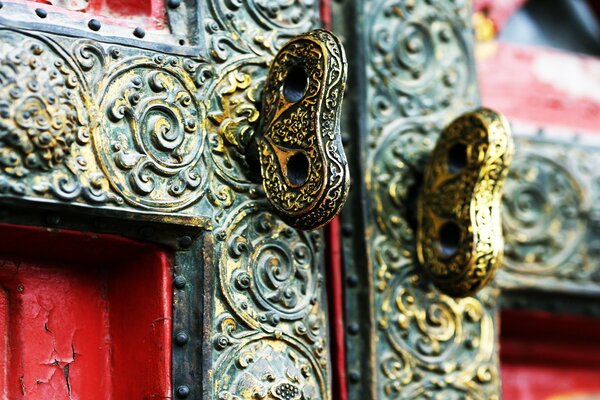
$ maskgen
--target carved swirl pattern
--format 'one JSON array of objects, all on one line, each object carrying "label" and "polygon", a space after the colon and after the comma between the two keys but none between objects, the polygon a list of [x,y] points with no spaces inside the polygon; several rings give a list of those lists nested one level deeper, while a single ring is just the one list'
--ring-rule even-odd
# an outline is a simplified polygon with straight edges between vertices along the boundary
[{"label": "carved swirl pattern", "polygon": [[[91,136],[98,128],[94,119],[96,108],[91,99],[87,83],[80,73],[72,57],[57,44],[46,38],[2,29],[0,33],[0,120],[0,193],[23,196],[40,196],[47,195],[65,201],[71,201],[79,197],[96,204],[112,201],[118,204],[123,203],[120,198],[108,192],[108,183],[103,175],[90,160],[92,156],[86,149]],[[86,179],[79,179],[78,174],[85,174]]]},{"label": "carved swirl pattern", "polygon": [[[321,271],[320,239],[316,233],[309,235],[292,228],[266,210],[274,208],[259,200],[264,194],[261,187],[252,182],[260,172],[247,163],[246,152],[263,111],[259,104],[268,66],[277,52],[291,37],[313,29],[318,21],[318,4],[313,0],[213,0],[202,3],[208,53],[215,67],[214,79],[208,80],[206,97],[208,101],[207,148],[211,163],[208,180],[208,199],[214,208],[213,219],[217,241],[216,273],[214,284],[215,316],[211,322],[214,348],[212,385],[215,393],[222,399],[244,399],[254,396],[261,399],[329,399],[327,340]],[[254,353],[253,362],[247,363],[241,355]],[[256,342],[257,334],[270,337]]]},{"label": "carved swirl pattern", "polygon": [[[543,135],[517,137],[517,152],[506,183],[503,218],[506,245],[505,249],[504,266],[500,271],[496,280],[501,288],[535,287],[550,290],[558,289],[578,292],[591,290],[597,293],[600,280],[600,263],[597,258],[600,253],[600,216],[598,204],[599,193],[598,184],[598,154],[600,148],[596,142],[582,144],[574,137],[570,137],[562,132],[560,138],[547,138]],[[517,126],[527,132],[527,127]]]},{"label": "carved swirl pattern", "polygon": [[[370,205],[366,228],[369,260],[372,264],[371,279],[376,327],[371,330],[370,347],[373,352],[374,396],[379,399],[397,398],[498,399],[499,383],[497,360],[495,353],[495,310],[496,289],[486,288],[476,296],[455,300],[439,292],[422,271],[416,256],[416,200],[419,187],[422,183],[424,164],[440,132],[450,120],[477,104],[477,89],[474,81],[472,52],[469,23],[469,6],[464,2],[436,1],[371,0],[364,3],[367,26],[367,125],[366,182]],[[351,346],[366,346],[356,341]]]},{"label": "carved swirl pattern", "polygon": [[259,203],[249,203],[236,210],[235,214],[225,223],[228,228],[217,233],[217,238],[220,242],[219,283],[225,301],[248,326],[270,333],[277,332],[285,332],[291,336],[302,337],[319,357],[324,356],[324,315],[319,302],[323,289],[323,279],[318,263],[319,249],[318,236],[306,234],[292,229],[270,213],[263,211]]},{"label": "carved swirl pattern", "polygon": [[0,102],[1,132],[1,139],[5,145],[2,149],[2,163],[4,172],[13,176],[21,177],[26,175],[32,170],[47,171],[64,162],[75,142],[85,143],[89,137],[89,112],[80,79],[69,67],[64,60],[38,41],[25,39],[19,43],[23,47],[13,47],[7,44],[3,46],[1,83],[3,91],[9,95]]},{"label": "carved swirl pattern", "polygon": [[[473,298],[458,300],[437,293],[431,285],[425,285],[419,272],[405,267],[396,275],[391,283],[382,294],[381,313],[379,319],[379,329],[385,333],[388,342],[383,346],[378,346],[381,361],[380,372],[384,378],[381,383],[383,391],[391,397],[412,392],[418,397],[427,392],[422,389],[449,393],[455,388],[459,393],[467,391],[466,383],[472,380],[480,384],[488,384],[490,379],[482,379],[478,374],[478,369],[492,358],[492,347],[486,346],[483,351],[479,347],[482,340],[489,340],[493,333],[493,318],[480,301]],[[440,374],[438,379],[427,374]],[[489,301],[489,292],[482,297]],[[443,382],[455,382],[454,386]],[[438,386],[438,390],[432,390],[432,386]],[[492,374],[497,373],[492,369]]]},{"label": "carved swirl pattern", "polygon": [[303,33],[312,29],[318,24],[318,3],[314,0],[214,0],[207,3],[208,14],[214,18],[207,21],[206,28],[210,35],[210,46],[216,59],[220,61],[226,61],[236,52],[250,52],[263,55],[267,54],[274,55],[283,44],[293,36]]},{"label": "carved swirl pattern", "polygon": [[415,196],[414,185],[419,183],[425,162],[435,138],[433,133],[440,129],[429,125],[426,132],[409,124],[403,124],[390,130],[377,148],[367,179],[374,206],[372,219],[377,233],[372,239],[371,257],[374,262],[373,276],[377,327],[375,343],[378,379],[376,388],[379,398],[417,398],[433,393],[440,398],[461,398],[468,395],[478,398],[493,398],[498,376],[494,350],[494,313],[496,289],[486,289],[477,296],[456,300],[439,292],[423,273],[416,256],[415,221],[409,205]]},{"label": "carved swirl pattern", "polygon": [[507,268],[516,272],[524,272],[544,275],[555,274],[557,270],[568,266],[585,234],[584,223],[581,218],[583,202],[582,189],[576,179],[561,165],[554,160],[532,154],[525,154],[515,160],[515,166],[510,170],[506,188],[508,195],[504,201],[503,222],[506,234],[506,252],[505,263]]},{"label": "carved swirl pattern", "polygon": [[115,72],[106,74],[105,83],[101,83],[101,95],[100,108],[105,115],[101,120],[102,134],[94,137],[97,152],[107,156],[100,159],[114,188],[135,205],[158,210],[176,210],[185,207],[199,198],[203,193],[199,188],[202,184],[205,174],[201,159],[205,135],[203,125],[204,111],[194,95],[195,85],[181,67],[179,59],[172,57],[156,56],[152,59],[143,58],[128,60],[125,64],[115,67]]},{"label": "carved swirl pattern", "polygon": [[289,400],[326,399],[326,390],[320,368],[298,348],[294,343],[283,340],[274,340],[267,337],[258,337],[239,348],[224,354],[224,360],[219,363],[223,366],[223,375],[219,382],[217,392],[219,400],[241,400],[250,399]]},{"label": "carved swirl pattern", "polygon": [[392,120],[399,115],[406,117],[420,117],[447,110],[465,98],[473,96],[470,78],[474,74],[471,50],[465,36],[468,27],[459,16],[459,8],[448,1],[379,0],[370,2],[365,8],[369,13],[369,46],[367,53],[370,71],[375,79],[385,84],[373,86],[374,94],[371,108],[378,118]]}]

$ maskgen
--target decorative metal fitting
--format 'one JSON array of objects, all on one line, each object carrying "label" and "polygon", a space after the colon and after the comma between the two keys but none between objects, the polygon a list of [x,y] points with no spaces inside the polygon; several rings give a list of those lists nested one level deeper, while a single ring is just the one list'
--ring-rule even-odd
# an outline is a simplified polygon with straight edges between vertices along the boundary
[{"label": "decorative metal fitting", "polygon": [[269,201],[287,223],[297,228],[310,230],[322,227],[338,214],[346,200],[349,188],[349,173],[340,135],[340,117],[347,73],[347,64],[344,49],[337,37],[325,30],[316,30],[295,37],[282,47],[272,62],[263,92],[260,129],[254,140],[256,163],[260,164],[263,186]]},{"label": "decorative metal fitting", "polygon": [[423,187],[418,204],[418,226],[417,249],[419,261],[438,288],[449,295],[462,297],[474,294],[491,280],[501,262],[503,251],[503,240],[501,218],[501,201],[503,184],[507,174],[514,148],[509,124],[504,117],[488,109],[480,109],[463,115],[451,123],[441,134],[426,166]]}]

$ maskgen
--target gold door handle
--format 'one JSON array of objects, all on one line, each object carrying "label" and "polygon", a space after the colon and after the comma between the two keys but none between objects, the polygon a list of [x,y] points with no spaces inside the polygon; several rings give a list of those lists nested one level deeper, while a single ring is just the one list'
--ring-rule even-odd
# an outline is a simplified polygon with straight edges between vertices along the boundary
[{"label": "gold door handle", "polygon": [[418,203],[418,215],[417,254],[421,264],[438,288],[449,295],[460,297],[471,295],[486,285],[493,277],[501,261],[503,250],[503,240],[501,220],[501,204],[502,190],[514,148],[509,124],[504,117],[488,109],[480,109],[461,116],[452,122],[441,134],[425,168],[423,188]]},{"label": "gold door handle", "polygon": [[310,230],[323,226],[338,214],[346,200],[349,188],[349,172],[340,137],[340,115],[347,73],[347,63],[343,46],[333,34],[324,30],[316,30],[295,37],[282,47],[271,64],[263,92],[260,127],[254,141],[264,189],[267,197],[274,208],[287,223],[298,228]]}]

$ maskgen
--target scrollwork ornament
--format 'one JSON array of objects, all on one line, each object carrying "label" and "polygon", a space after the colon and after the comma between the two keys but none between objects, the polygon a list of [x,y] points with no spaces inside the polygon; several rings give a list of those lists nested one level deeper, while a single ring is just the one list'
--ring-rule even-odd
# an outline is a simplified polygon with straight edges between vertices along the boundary
[{"label": "scrollwork ornament", "polygon": [[583,215],[583,190],[575,176],[562,165],[542,155],[538,155],[524,151],[516,160],[507,180],[506,191],[511,194],[505,198],[503,220],[506,236],[506,249],[505,264],[507,269],[518,273],[535,274],[539,276],[564,274],[575,266],[571,263],[585,234],[584,222],[580,216]]},{"label": "scrollwork ornament", "polygon": [[207,30],[213,33],[211,45],[212,51],[216,58],[222,61],[229,59],[230,52],[249,52],[263,56],[275,54],[283,44],[293,36],[308,31],[318,23],[318,8],[315,0],[251,0],[247,1],[233,0],[216,0],[207,3],[208,13],[212,18],[207,24]]},{"label": "scrollwork ornament", "polygon": [[475,96],[475,88],[469,78],[474,72],[467,25],[461,17],[457,6],[452,5],[448,2],[389,0],[369,1],[366,9],[370,11],[368,59],[376,82],[383,82],[373,87],[377,91],[374,118],[394,120],[396,114],[391,110],[397,110],[405,117],[417,117],[435,114],[456,107],[456,103]]},{"label": "scrollwork ornament", "polygon": [[276,217],[266,211],[261,203],[249,202],[232,211],[229,219],[223,222],[223,228],[218,232],[220,260],[219,265],[219,283],[224,297],[229,305],[247,325],[269,332],[284,331],[293,336],[302,337],[319,353],[324,350],[324,316],[320,301],[323,289],[321,272],[317,261],[320,254],[312,242],[308,234],[291,228]]},{"label": "scrollwork ornament", "polygon": [[205,110],[195,97],[195,85],[183,68],[180,60],[174,57],[156,56],[152,59],[143,57],[131,59],[115,66],[108,72],[100,85],[99,96],[100,108],[104,116],[101,120],[103,135],[94,136],[94,143],[100,162],[111,182],[113,189],[122,194],[127,201],[136,206],[158,211],[179,210],[195,202],[204,195],[205,166],[203,156],[205,133]]},{"label": "scrollwork ornament", "polygon": [[1,193],[22,196],[45,197],[67,202],[83,200],[96,205],[111,202],[122,205],[122,199],[110,192],[107,179],[91,161],[93,157],[89,144],[91,136],[100,128],[96,120],[97,109],[92,99],[88,83],[71,55],[56,42],[46,36],[0,29],[0,82],[2,86],[0,93],[0,172],[4,175]]},{"label": "scrollwork ornament", "polygon": [[[361,393],[373,393],[374,398],[389,399],[393,398],[414,399],[427,396],[437,399],[455,399],[464,398],[487,399],[497,398],[498,384],[494,330],[495,289],[487,288],[477,296],[456,300],[439,292],[420,269],[416,251],[416,200],[422,183],[425,163],[440,133],[450,119],[476,106],[478,94],[473,72],[472,44],[469,24],[470,12],[468,2],[450,2],[383,0],[366,0],[362,7],[366,23],[366,134],[366,181],[368,197],[367,232],[368,256],[372,266],[369,272],[376,327],[372,329],[369,338],[374,359],[372,369],[364,369],[365,373],[374,371],[374,389],[364,388]],[[358,340],[348,339],[352,346],[363,346],[364,336]],[[488,375],[479,370],[485,365]],[[361,398],[349,392],[351,399]]]},{"label": "scrollwork ornament", "polygon": [[219,366],[216,392],[219,400],[263,399],[268,400],[315,400],[328,398],[327,390],[322,372],[310,355],[304,353],[294,342],[283,339],[275,340],[271,338],[259,336],[239,347],[224,353],[218,364]]}]

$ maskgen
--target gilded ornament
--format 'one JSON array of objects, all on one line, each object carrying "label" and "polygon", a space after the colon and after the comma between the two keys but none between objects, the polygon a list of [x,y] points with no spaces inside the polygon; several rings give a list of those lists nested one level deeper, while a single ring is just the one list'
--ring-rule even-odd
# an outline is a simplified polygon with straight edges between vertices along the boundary
[{"label": "gilded ornament", "polygon": [[341,141],[339,122],[347,72],[347,64],[343,47],[335,35],[323,30],[316,30],[294,38],[283,47],[272,62],[263,92],[263,98],[260,136],[256,137],[265,193],[274,207],[290,225],[303,229],[316,229],[324,225],[337,215],[345,202],[349,188],[349,172]]},{"label": "gilded ornament", "polygon": [[490,282],[501,262],[504,245],[502,232],[501,209],[502,190],[514,149],[509,125],[504,117],[488,109],[480,109],[461,116],[451,123],[441,134],[425,168],[422,192],[418,202],[418,221],[417,252],[420,262],[440,290],[452,296],[464,297],[473,294]]}]

